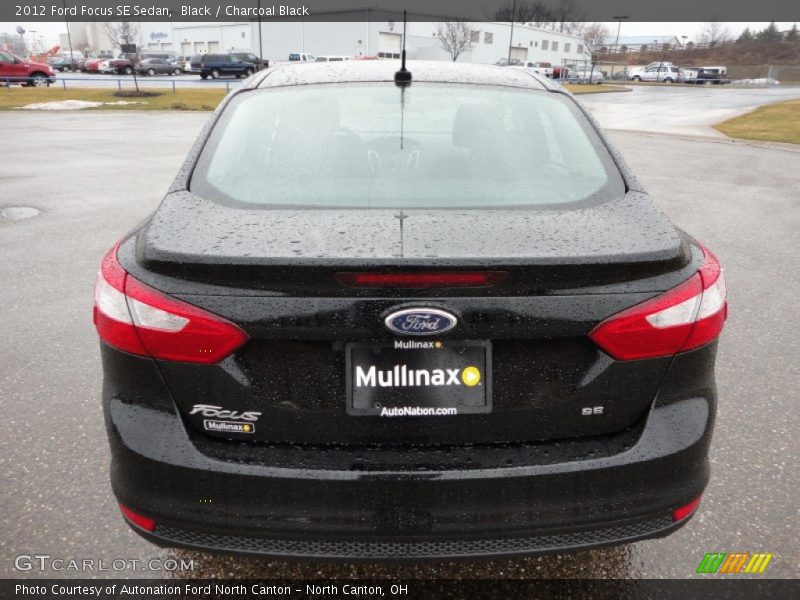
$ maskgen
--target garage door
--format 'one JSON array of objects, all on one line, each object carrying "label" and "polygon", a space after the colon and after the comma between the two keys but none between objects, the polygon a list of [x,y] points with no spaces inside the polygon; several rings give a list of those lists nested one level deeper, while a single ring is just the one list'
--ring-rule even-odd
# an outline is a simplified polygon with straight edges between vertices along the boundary
[{"label": "garage door", "polygon": [[219,42],[217,41],[209,41],[208,44],[208,52],[211,53],[215,53],[219,52]]},{"label": "garage door", "polygon": [[192,53],[192,47],[190,42],[183,42],[181,45],[181,51],[182,55],[187,56],[191,55]]},{"label": "garage door", "polygon": [[381,58],[400,58],[402,38],[401,34],[379,32],[379,49],[378,56]]},{"label": "garage door", "polygon": [[511,59],[517,59],[524,62],[527,58],[527,48],[519,48],[511,47]]}]

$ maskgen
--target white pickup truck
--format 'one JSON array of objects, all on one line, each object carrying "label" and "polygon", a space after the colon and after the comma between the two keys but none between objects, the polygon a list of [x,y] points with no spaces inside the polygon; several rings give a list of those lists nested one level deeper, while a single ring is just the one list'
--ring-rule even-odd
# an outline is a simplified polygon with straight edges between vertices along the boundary
[{"label": "white pickup truck", "polygon": [[290,53],[288,60],[290,62],[315,62],[316,56],[308,53],[297,52],[295,53]]},{"label": "white pickup truck", "polygon": [[516,66],[522,67],[533,70],[532,71],[538,74],[552,79],[553,73],[553,69],[551,63],[547,62],[521,61]]}]

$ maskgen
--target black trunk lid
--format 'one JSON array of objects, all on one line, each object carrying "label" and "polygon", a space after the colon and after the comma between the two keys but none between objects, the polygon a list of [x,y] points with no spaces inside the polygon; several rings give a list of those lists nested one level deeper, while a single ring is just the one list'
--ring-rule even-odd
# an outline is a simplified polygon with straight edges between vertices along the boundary
[{"label": "black trunk lid", "polygon": [[[184,191],[169,195],[155,215],[119,253],[123,266],[143,282],[238,323],[252,339],[233,356],[214,366],[161,362],[160,368],[179,408],[194,428],[208,435],[258,442],[313,444],[461,445],[479,443],[509,443],[605,434],[626,429],[645,417],[670,358],[625,362],[612,361],[586,335],[602,320],[685,280],[695,268],[700,255],[642,193],[630,193],[617,201],[567,210],[396,211],[384,210],[242,210],[204,201]],[[437,338],[449,343],[480,342],[491,348],[491,412],[441,417],[400,417],[352,416],[347,411],[347,344],[384,344],[400,337],[383,326],[386,314],[407,306],[443,309],[458,316],[458,326]],[[359,289],[342,284],[334,275],[343,271],[393,272],[399,270],[499,270],[508,274],[502,283],[485,288],[413,289]],[[261,413],[251,433],[206,432],[200,403],[229,411]]]}]

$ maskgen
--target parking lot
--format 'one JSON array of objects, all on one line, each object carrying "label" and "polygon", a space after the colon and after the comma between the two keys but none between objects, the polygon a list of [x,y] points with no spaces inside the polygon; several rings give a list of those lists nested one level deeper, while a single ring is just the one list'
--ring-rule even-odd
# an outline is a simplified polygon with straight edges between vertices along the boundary
[{"label": "parking lot", "polygon": [[[18,221],[0,218],[0,295],[2,332],[0,394],[3,401],[5,435],[0,436],[0,577],[20,576],[13,566],[16,555],[39,553],[66,558],[141,559],[175,557],[195,560],[196,569],[176,576],[347,577],[692,577],[705,552],[772,552],[775,556],[768,570],[771,577],[797,577],[800,570],[798,475],[795,464],[800,448],[794,425],[800,344],[796,316],[800,290],[796,254],[800,239],[800,150],[632,132],[612,132],[611,137],[662,208],[678,224],[712,247],[727,270],[730,315],[717,358],[720,402],[712,454],[712,479],[699,513],[690,524],[669,538],[571,555],[483,562],[388,566],[272,562],[157,549],[131,532],[120,517],[108,483],[108,455],[100,403],[101,376],[98,345],[91,318],[92,290],[99,261],[107,248],[155,208],[208,114],[75,112],[58,114],[4,113],[0,115],[6,142],[0,149],[0,174],[4,183],[1,205],[35,207],[41,215]],[[641,124],[652,114],[669,121],[655,101],[641,102],[641,95],[662,93],[641,89],[631,93],[605,94],[587,101],[605,124],[626,130],[637,115]],[[160,577],[164,572],[126,570],[109,575]],[[48,571],[27,576],[77,576],[81,573]],[[689,100],[677,100],[672,110],[686,112]],[[742,103],[751,90],[739,90]],[[672,126],[668,133],[688,133]]]},{"label": "parking lot", "polygon": [[750,111],[762,105],[800,97],[800,85],[753,88],[732,86],[632,85],[630,92],[580,95],[580,101],[586,105],[604,128],[608,129],[671,134],[675,135],[708,137],[727,140],[725,135],[714,129],[712,125]]}]

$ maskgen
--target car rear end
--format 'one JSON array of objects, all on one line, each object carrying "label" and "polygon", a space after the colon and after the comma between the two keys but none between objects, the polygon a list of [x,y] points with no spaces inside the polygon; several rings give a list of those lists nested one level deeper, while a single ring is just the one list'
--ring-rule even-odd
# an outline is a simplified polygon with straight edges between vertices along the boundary
[{"label": "car rear end", "polygon": [[[484,85],[442,84],[417,71],[403,122],[389,118],[399,109],[400,92],[391,81],[248,90],[231,95],[215,124],[206,130],[157,213],[104,258],[96,291],[95,322],[102,342],[104,407],[112,453],[112,484],[124,515],[137,532],[159,544],[276,556],[385,560],[510,555],[592,547],[669,534],[690,517],[708,480],[708,450],[716,406],[713,360],[726,309],[722,272],[712,253],[667,222],[571,98],[509,69],[501,86]],[[570,180],[557,168],[531,174],[540,187],[531,199],[529,182],[506,177],[532,158],[582,164]],[[508,153],[509,146],[526,150],[520,158]]]}]

